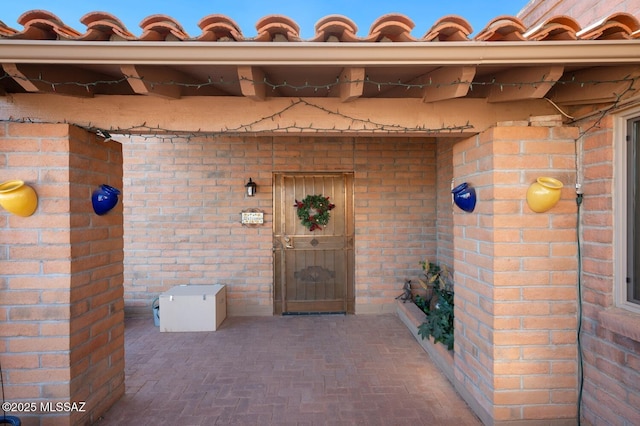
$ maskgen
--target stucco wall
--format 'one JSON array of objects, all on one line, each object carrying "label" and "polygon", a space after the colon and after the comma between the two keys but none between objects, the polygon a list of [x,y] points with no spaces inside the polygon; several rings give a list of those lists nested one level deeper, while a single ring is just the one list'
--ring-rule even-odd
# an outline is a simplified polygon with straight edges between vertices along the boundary
[{"label": "stucco wall", "polygon": [[[436,258],[436,153],[434,139],[387,138],[269,137],[172,138],[166,139],[134,137],[124,142],[125,288],[125,298],[128,313],[150,315],[150,305],[158,294],[176,285],[221,283],[227,285],[229,314],[272,314],[273,275],[272,258],[272,173],[290,171],[354,171],[356,313],[392,311],[395,296],[400,295],[404,278],[417,278],[421,271],[419,261],[427,257]],[[239,222],[241,210],[258,207],[266,213],[266,225],[256,228],[242,227]],[[252,198],[244,197],[244,185],[250,176],[258,185],[258,195]]]}]

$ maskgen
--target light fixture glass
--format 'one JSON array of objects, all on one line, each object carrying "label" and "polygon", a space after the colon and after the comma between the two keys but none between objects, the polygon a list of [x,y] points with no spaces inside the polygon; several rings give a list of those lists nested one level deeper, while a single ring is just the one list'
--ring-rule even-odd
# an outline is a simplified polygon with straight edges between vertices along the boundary
[{"label": "light fixture glass", "polygon": [[251,197],[255,196],[255,195],[257,191],[257,186],[255,182],[254,183],[250,177],[249,180],[245,185],[247,196]]}]

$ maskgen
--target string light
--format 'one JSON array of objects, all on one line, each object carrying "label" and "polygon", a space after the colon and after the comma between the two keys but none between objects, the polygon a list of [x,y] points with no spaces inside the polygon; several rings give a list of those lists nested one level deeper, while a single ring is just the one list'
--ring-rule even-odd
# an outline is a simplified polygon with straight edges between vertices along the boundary
[{"label": "string light", "polygon": [[[157,138],[169,140],[249,134],[256,135],[277,133],[292,133],[305,134],[366,132],[377,134],[424,134],[461,133],[474,128],[468,121],[464,124],[444,124],[436,129],[418,125],[412,127],[398,124],[377,122],[370,119],[354,117],[339,111],[330,109],[301,98],[296,98],[288,105],[270,115],[233,127],[226,127],[216,131],[208,131],[153,127],[144,123],[125,128],[120,127],[105,129],[98,128],[88,124],[65,122],[95,133],[99,131],[124,135],[135,134],[144,138]],[[256,81],[245,77],[235,80],[228,80],[209,76],[202,82],[190,83],[175,81],[152,81],[142,77],[125,75],[120,78],[110,80],[104,79],[89,82],[69,81],[54,82],[47,80],[40,74],[36,77],[12,76],[5,72],[0,78],[0,82],[5,79],[19,79],[50,86],[55,93],[60,86],[71,85],[83,87],[88,91],[99,86],[125,84],[132,79],[140,80],[151,87],[164,85],[168,85],[194,89],[201,89],[211,86],[238,86],[242,81],[265,86],[273,91],[288,89],[296,91],[312,90],[316,93],[322,90],[330,91],[341,84],[356,84],[371,85],[379,91],[384,88],[423,89],[431,87],[439,88],[449,86],[466,85],[472,92],[477,87],[486,87],[497,86],[502,91],[507,87],[537,86],[543,83],[549,84],[544,75],[539,81],[517,82],[500,82],[493,78],[488,81],[463,81],[459,79],[450,83],[433,82],[431,78],[426,81],[418,83],[406,83],[401,81],[385,82],[372,80],[368,75],[363,79],[342,80],[338,77],[330,82],[319,84],[312,84],[307,81],[299,85],[285,81],[273,82],[265,78]],[[636,91],[636,84],[640,77],[626,76],[622,78],[606,80],[591,80],[578,81],[573,74],[570,79],[556,81],[554,85],[573,85],[582,88],[588,85],[629,83],[626,89],[622,90],[608,107],[590,114],[597,117],[589,128],[581,132],[581,136],[598,127],[606,115],[617,108],[630,92]],[[319,128],[312,124],[302,125],[297,123],[283,125],[277,121],[290,110],[300,106],[313,108],[327,115],[339,117],[349,124],[343,127]],[[9,119],[0,121],[19,122],[34,122],[33,118]],[[585,116],[576,119],[561,111],[573,123],[584,120]],[[276,123],[276,126],[262,126],[268,122]],[[560,108],[551,102],[555,109]]]},{"label": "string light", "polygon": [[[128,135],[133,134],[144,139],[159,139],[167,141],[225,136],[248,135],[258,136],[262,134],[272,134],[272,132],[305,134],[320,133],[350,133],[356,131],[365,131],[369,133],[393,135],[394,134],[410,134],[414,133],[425,134],[461,133],[474,127],[468,122],[461,125],[443,125],[438,128],[428,128],[424,126],[409,127],[395,124],[382,123],[368,119],[357,118],[313,103],[303,99],[296,99],[285,107],[269,115],[235,127],[226,127],[218,131],[209,131],[163,128],[159,126],[150,126],[145,122],[139,125],[124,128],[119,127],[104,129],[87,124],[64,122],[94,133],[110,134],[111,138],[115,134]],[[284,126],[277,122],[276,118],[281,118],[287,111],[300,106],[304,106],[316,109],[326,114],[336,116],[350,123],[344,128],[333,127],[325,128],[314,127],[312,123],[302,125],[295,123]],[[15,118],[11,117],[7,120],[0,120],[6,122],[35,122],[30,118]],[[262,129],[256,127],[268,121],[276,123],[275,127]]]},{"label": "string light", "polygon": [[[579,137],[580,138],[587,134],[592,130],[600,127],[600,124],[605,117],[611,112],[618,108],[628,93],[635,91],[634,87],[635,85],[636,79],[629,79],[629,84],[620,94],[616,94],[616,98],[609,106],[597,111],[590,115],[591,117],[596,116],[596,118],[592,124],[592,125],[581,131]],[[589,117],[581,117],[581,120],[584,120]]]},{"label": "string light", "polygon": [[221,76],[217,81],[209,75],[205,81],[199,82],[159,81],[150,80],[140,76],[125,75],[120,78],[109,80],[103,79],[89,82],[69,81],[62,81],[54,82],[43,78],[41,74],[37,77],[12,76],[5,72],[0,78],[0,82],[6,79],[15,79],[48,85],[55,91],[58,86],[70,85],[83,87],[89,90],[101,85],[116,85],[125,83],[131,80],[140,80],[151,87],[160,86],[176,86],[185,88],[202,89],[211,86],[237,86],[242,82],[248,82],[257,86],[263,85],[274,91],[281,89],[291,89],[295,91],[312,90],[316,92],[320,90],[328,91],[342,84],[361,84],[375,86],[379,92],[384,88],[424,89],[431,87],[439,88],[460,85],[469,86],[471,91],[476,86],[497,86],[502,90],[509,87],[522,88],[526,86],[537,87],[541,84],[553,83],[557,85],[576,85],[583,89],[585,85],[611,84],[629,82],[633,85],[640,78],[628,76],[617,79],[591,80],[577,81],[573,75],[570,80],[559,80],[554,82],[543,77],[539,80],[523,82],[500,82],[493,78],[489,81],[463,81],[459,79],[449,83],[433,82],[430,77],[428,81],[417,83],[409,83],[400,81],[374,81],[367,76],[363,79],[342,80],[338,77],[330,82],[318,84],[312,84],[307,81],[299,85],[290,83],[285,80],[281,82],[272,82],[265,77],[261,80],[255,80],[245,77],[234,80],[225,80]]}]

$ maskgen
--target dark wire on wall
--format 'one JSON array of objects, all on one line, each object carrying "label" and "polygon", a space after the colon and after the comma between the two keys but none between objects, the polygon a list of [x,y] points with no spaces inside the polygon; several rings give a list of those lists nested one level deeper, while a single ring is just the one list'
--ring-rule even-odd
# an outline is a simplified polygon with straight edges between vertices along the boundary
[{"label": "dark wire on wall", "polygon": [[581,192],[576,195],[577,213],[576,233],[577,235],[577,291],[578,295],[577,308],[577,341],[578,363],[578,386],[577,409],[577,424],[580,426],[581,422],[582,400],[584,382],[583,367],[583,355],[581,338],[582,324],[582,261],[581,246],[580,219],[581,207],[583,199],[583,195]]},{"label": "dark wire on wall", "polygon": [[2,419],[4,420],[7,416],[7,414],[5,408],[5,399],[4,384],[2,368],[0,362],[0,386],[2,401],[2,408],[3,414]]}]

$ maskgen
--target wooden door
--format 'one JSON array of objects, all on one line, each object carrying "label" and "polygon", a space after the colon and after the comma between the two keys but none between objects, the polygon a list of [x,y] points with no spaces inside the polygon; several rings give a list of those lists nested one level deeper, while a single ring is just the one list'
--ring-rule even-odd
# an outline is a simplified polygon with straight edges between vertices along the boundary
[{"label": "wooden door", "polygon": [[[349,173],[283,173],[274,175],[274,310],[276,314],[319,313],[355,313],[354,291],[353,214],[353,175]],[[310,195],[320,195],[328,198],[335,207],[329,211],[330,215],[328,223],[320,229],[310,230],[303,225],[297,214],[296,201],[301,201]]]}]

